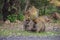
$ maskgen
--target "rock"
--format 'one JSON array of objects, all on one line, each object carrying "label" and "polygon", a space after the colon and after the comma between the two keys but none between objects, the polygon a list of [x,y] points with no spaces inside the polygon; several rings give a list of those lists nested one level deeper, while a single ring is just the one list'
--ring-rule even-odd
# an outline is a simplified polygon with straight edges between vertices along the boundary
[{"label": "rock", "polygon": [[10,22],[11,21],[7,20],[6,19],[5,24],[10,24]]},{"label": "rock", "polygon": [[26,30],[24,28],[24,25],[23,24],[19,24],[18,26],[17,24],[17,29],[22,31]]},{"label": "rock", "polygon": [[19,23],[18,24],[22,23],[22,22],[18,20],[17,19],[15,23]]},{"label": "rock", "polygon": [[55,24],[53,28],[53,31],[56,32],[60,32],[60,24],[56,23]]},{"label": "rock", "polygon": [[48,32],[60,32],[60,24],[56,23],[45,23],[45,31]]},{"label": "rock", "polygon": [[52,32],[53,30],[53,25],[55,24],[51,23],[45,23],[45,32]]}]

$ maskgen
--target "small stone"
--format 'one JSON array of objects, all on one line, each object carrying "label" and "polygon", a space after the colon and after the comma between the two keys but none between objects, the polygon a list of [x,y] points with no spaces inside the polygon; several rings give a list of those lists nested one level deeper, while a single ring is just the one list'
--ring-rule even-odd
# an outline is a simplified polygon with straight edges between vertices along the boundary
[{"label": "small stone", "polygon": [[16,20],[16,24],[17,22],[18,24],[22,22],[18,20]]},{"label": "small stone", "polygon": [[7,20],[6,19],[5,24],[9,24],[10,22],[11,21]]}]

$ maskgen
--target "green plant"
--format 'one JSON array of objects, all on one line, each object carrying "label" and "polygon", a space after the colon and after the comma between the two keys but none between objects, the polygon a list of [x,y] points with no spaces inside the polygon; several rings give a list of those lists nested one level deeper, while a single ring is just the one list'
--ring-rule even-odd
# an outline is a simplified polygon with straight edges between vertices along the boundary
[{"label": "green plant", "polygon": [[51,5],[53,6],[48,6],[48,7],[45,12],[47,13],[45,14],[51,14],[53,12],[57,12],[57,10],[56,6],[55,6]]},{"label": "green plant", "polygon": [[17,19],[21,21],[25,20],[24,19],[24,15],[22,14],[18,14]]},{"label": "green plant", "polygon": [[10,15],[9,15],[7,19],[11,21],[9,22],[15,22],[17,20],[17,16],[14,14]]},{"label": "green plant", "polygon": [[41,8],[40,9],[39,15],[45,15],[50,15],[52,12],[57,11],[57,7],[53,5],[49,4],[51,5],[48,5],[45,9],[45,14],[44,13],[44,8],[43,7]]}]

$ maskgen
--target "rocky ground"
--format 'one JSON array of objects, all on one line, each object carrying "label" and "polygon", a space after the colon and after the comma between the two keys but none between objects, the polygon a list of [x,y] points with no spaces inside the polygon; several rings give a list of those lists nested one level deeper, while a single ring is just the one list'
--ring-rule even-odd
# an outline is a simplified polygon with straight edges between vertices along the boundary
[{"label": "rocky ground", "polygon": [[[0,40],[60,40],[60,35],[52,36],[15,36],[11,35],[13,36],[9,36],[5,37],[7,36],[3,37],[5,36],[0,36]],[[2,23],[3,25],[0,25],[1,26],[0,29],[1,31],[1,29],[8,30],[18,30],[16,29],[21,30],[25,30],[22,28],[24,28],[23,24],[21,22],[15,23],[7,23],[7,22],[4,24]],[[51,31],[60,32],[59,29],[60,31],[60,26],[55,23],[47,23],[45,25],[46,27],[45,31]],[[0,22],[1,23],[3,21]]]},{"label": "rocky ground", "polygon": [[[25,27],[23,22],[18,21],[14,23],[9,23],[11,22],[7,21],[5,23],[1,21],[0,24],[0,29],[5,29],[12,30],[16,30],[16,29],[24,31],[25,29],[24,30]],[[45,26],[45,31],[48,32],[50,31],[55,32],[53,31],[57,32],[60,32],[60,23],[47,23],[43,24],[40,24]],[[29,29],[33,27],[33,22],[30,22],[28,25],[30,26],[28,27]],[[40,26],[41,25],[37,25],[38,29]],[[26,25],[26,22],[25,23]],[[42,25],[42,27],[43,27],[43,26]]]}]

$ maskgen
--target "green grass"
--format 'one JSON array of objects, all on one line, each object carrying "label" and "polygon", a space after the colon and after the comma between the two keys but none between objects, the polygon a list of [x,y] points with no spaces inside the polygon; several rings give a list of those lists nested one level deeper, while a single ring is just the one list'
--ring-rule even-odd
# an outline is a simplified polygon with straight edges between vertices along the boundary
[{"label": "green grass", "polygon": [[53,18],[53,23],[60,23],[60,20],[54,20]]},{"label": "green grass", "polygon": [[39,33],[35,32],[30,32],[17,30],[8,30],[0,29],[0,36],[9,36],[13,35],[20,36],[18,35],[27,36],[49,36],[56,35],[56,33],[52,32],[43,32]]}]

